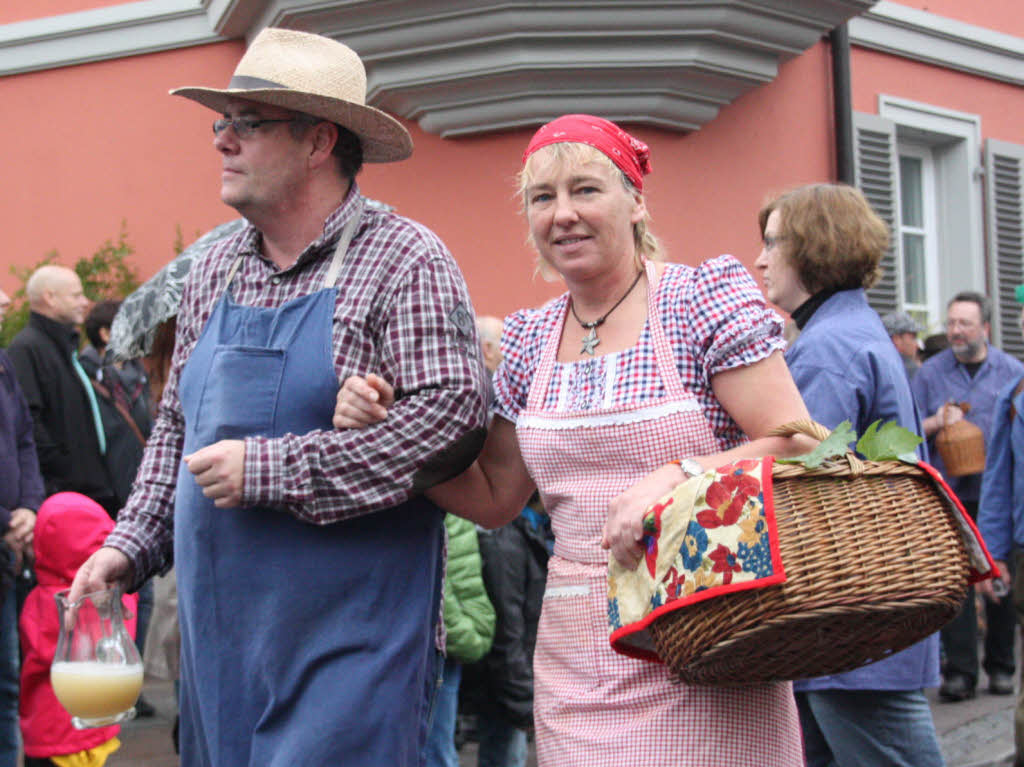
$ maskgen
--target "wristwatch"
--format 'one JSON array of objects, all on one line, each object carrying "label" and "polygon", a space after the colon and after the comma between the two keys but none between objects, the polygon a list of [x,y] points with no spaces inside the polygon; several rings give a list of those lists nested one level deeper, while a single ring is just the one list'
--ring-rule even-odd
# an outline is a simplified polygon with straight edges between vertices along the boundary
[{"label": "wristwatch", "polygon": [[686,475],[691,478],[697,476],[702,475],[705,471],[704,467],[696,460],[692,458],[685,458],[675,461]]}]

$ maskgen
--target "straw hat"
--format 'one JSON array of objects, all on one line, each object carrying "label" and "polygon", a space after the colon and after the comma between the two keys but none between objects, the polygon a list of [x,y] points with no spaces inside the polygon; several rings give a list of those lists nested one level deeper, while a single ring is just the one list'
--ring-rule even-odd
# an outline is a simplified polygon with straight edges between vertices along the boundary
[{"label": "straw hat", "polygon": [[338,124],[355,133],[361,140],[365,162],[390,162],[407,158],[412,153],[412,141],[408,132],[398,121],[381,111],[365,105],[366,89],[365,69],[358,55],[343,43],[319,35],[276,28],[265,28],[253,41],[239,63],[226,89],[194,87],[176,88],[169,93],[191,99],[222,113],[231,99],[247,99],[313,115]]}]

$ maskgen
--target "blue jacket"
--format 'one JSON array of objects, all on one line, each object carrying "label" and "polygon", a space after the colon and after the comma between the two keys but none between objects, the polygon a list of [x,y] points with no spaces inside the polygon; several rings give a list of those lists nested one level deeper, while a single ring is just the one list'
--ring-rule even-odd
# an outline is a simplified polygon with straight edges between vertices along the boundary
[{"label": "blue jacket", "polygon": [[[950,349],[946,349],[927,360],[912,380],[911,387],[918,407],[923,417],[928,417],[935,413],[942,404],[949,401],[968,402],[971,406],[966,418],[981,428],[987,444],[990,438],[996,398],[1009,381],[1016,381],[1024,372],[1024,366],[1016,359],[989,345],[986,358],[972,379],[963,363],[958,362]],[[945,477],[951,488],[962,501],[975,502],[980,498],[981,473],[957,477]],[[931,449],[930,463],[945,475],[945,469],[937,450]],[[934,434],[928,445],[934,449]]]},{"label": "blue jacket", "polygon": [[13,366],[5,352],[0,351],[0,536],[9,527],[11,511],[23,507],[36,511],[45,498],[44,486],[39,467],[33,435],[33,423],[28,406],[15,376]]},{"label": "blue jacket", "polygon": [[[859,436],[874,420],[895,421],[921,436],[923,432],[901,359],[885,330],[878,315],[868,304],[863,289],[839,291],[826,300],[812,315],[784,357],[813,419],[830,429],[848,419]],[[939,684],[939,636],[934,635],[883,660],[849,672],[796,682],[793,688],[799,691],[826,689],[866,690],[914,690]]]},{"label": "blue jacket", "polygon": [[[1010,381],[999,394],[994,407],[991,433],[986,443],[986,466],[983,474],[977,522],[981,533],[994,559],[1007,561],[1014,546],[1024,548],[1024,411],[1024,393],[1013,396],[1020,379],[1019,377]],[[1011,421],[1011,403],[1016,411]]]}]

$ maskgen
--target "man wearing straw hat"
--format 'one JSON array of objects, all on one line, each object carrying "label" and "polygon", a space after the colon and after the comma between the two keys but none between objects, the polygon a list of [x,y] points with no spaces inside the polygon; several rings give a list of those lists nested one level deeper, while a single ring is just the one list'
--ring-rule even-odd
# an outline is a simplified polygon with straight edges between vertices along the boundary
[{"label": "man wearing straw hat", "polygon": [[[912,391],[922,416],[925,433],[929,440],[930,460],[943,474],[972,517],[977,515],[982,476],[981,472],[952,476],[936,446],[936,437],[944,427],[965,418],[980,429],[986,442],[991,438],[996,399],[1001,389],[1024,374],[1024,364],[990,344],[991,301],[987,296],[971,291],[957,293],[947,304],[946,334],[950,345],[924,363],[911,382]],[[941,632],[945,658],[940,699],[946,702],[958,702],[974,697],[979,670],[977,618],[974,591],[971,587],[958,614]],[[1015,620],[1009,600],[985,603],[986,623],[984,667],[989,676],[989,692],[1001,695],[1012,695],[1015,666],[1014,640]]]},{"label": "man wearing straw hat", "polygon": [[[418,765],[436,681],[443,546],[442,514],[420,492],[466,468],[481,445],[485,425],[484,382],[467,289],[454,260],[434,234],[414,222],[365,204],[354,178],[363,162],[401,161],[411,153],[411,139],[399,122],[365,104],[365,73],[357,55],[339,42],[305,33],[268,28],[255,38],[226,89],[186,88],[171,91],[216,110],[214,146],[222,158],[221,198],[247,218],[248,226],[215,244],[189,271],[178,316],[175,352],[159,415],[132,495],[106,545],[78,571],[71,597],[116,583],[132,588],[175,562],[182,638],[181,764],[227,766]],[[332,431],[331,422],[339,379],[381,367],[406,394],[386,424],[364,430]]]}]

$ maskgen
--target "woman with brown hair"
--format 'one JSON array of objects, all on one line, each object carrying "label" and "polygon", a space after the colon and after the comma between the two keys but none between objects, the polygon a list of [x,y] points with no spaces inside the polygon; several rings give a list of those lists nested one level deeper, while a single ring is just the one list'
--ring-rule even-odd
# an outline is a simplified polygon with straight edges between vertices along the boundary
[{"label": "woman with brown hair", "polygon": [[[901,360],[878,315],[868,304],[865,290],[880,278],[880,262],[889,244],[889,230],[858,190],[844,185],[818,184],[794,189],[765,204],[758,218],[764,246],[754,266],[761,271],[767,297],[790,315],[801,332],[784,357],[813,419],[831,429],[848,420],[860,435],[876,420],[896,422],[921,436],[922,428]],[[794,683],[809,767],[882,764],[906,767],[939,767],[943,762],[929,706],[921,688],[938,685],[938,634],[883,660],[850,672]]]}]

